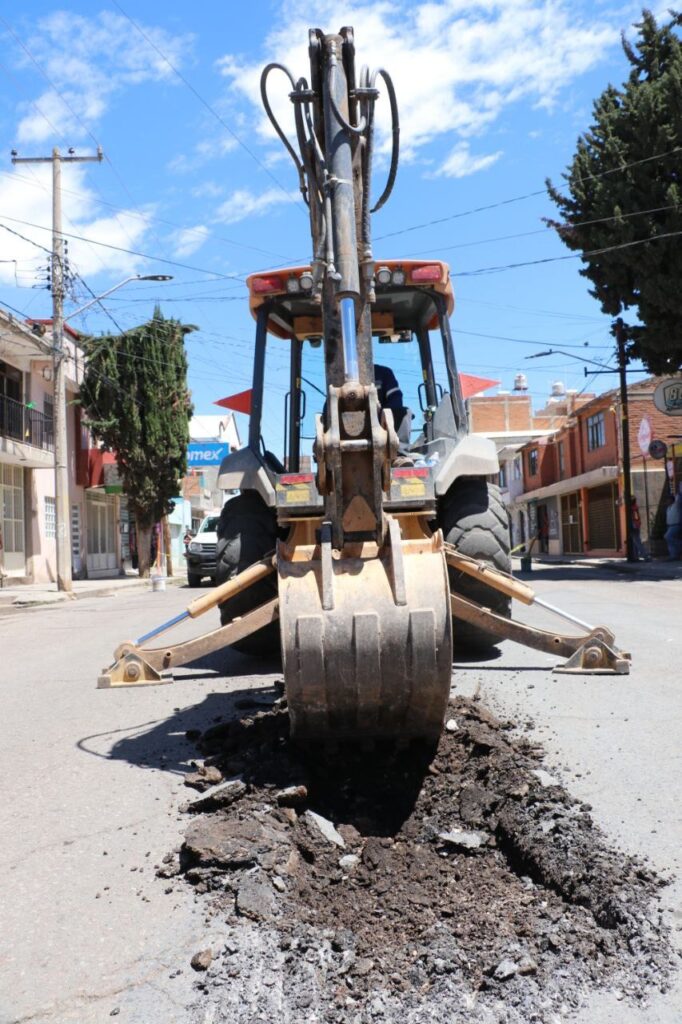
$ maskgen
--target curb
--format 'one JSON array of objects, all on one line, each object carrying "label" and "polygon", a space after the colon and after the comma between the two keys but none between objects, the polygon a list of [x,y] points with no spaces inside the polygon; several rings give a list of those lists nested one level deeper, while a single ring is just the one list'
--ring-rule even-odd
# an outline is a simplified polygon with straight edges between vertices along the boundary
[{"label": "curb", "polygon": [[[29,610],[61,606],[89,598],[96,598],[113,596],[145,588],[152,592],[151,578],[134,580],[122,585],[114,586],[110,584],[96,589],[78,593],[62,594],[51,592],[53,596],[47,597],[36,594],[34,599],[29,594],[25,599],[18,602],[1,603],[2,593],[0,589],[0,616],[17,614]],[[166,587],[175,587],[185,585],[187,581],[185,576],[166,578]]]}]

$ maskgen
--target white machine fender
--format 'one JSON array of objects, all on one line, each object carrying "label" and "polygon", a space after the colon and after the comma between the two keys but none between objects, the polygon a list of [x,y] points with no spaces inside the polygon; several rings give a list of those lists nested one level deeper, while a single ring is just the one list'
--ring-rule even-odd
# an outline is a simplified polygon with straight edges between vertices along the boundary
[{"label": "white machine fender", "polygon": [[276,502],[276,494],[274,485],[266,469],[261,461],[251,448],[245,447],[227,455],[222,461],[218,477],[217,486],[224,490],[256,490],[268,507],[274,507]]},{"label": "white machine fender", "polygon": [[442,462],[435,477],[435,490],[437,497],[445,494],[456,479],[463,476],[489,476],[499,473],[499,462],[494,442],[486,437],[474,435],[464,436]]}]

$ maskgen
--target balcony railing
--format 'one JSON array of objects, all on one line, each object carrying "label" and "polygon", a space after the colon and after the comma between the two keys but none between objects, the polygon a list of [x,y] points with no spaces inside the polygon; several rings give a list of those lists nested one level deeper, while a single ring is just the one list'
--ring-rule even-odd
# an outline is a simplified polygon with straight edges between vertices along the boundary
[{"label": "balcony railing", "polygon": [[0,435],[46,450],[54,451],[54,427],[52,418],[39,411],[6,396],[0,394]]}]

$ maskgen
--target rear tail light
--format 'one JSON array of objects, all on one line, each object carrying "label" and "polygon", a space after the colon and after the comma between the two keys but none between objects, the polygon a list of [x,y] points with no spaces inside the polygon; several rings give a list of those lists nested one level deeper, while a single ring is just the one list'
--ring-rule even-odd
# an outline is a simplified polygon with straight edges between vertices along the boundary
[{"label": "rear tail light", "polygon": [[254,278],[252,285],[252,291],[256,294],[264,294],[280,292],[284,290],[282,279],[276,275],[270,275]]},{"label": "rear tail light", "polygon": [[433,264],[431,265],[422,265],[411,270],[411,280],[414,282],[437,282],[441,281],[443,272],[440,264]]}]

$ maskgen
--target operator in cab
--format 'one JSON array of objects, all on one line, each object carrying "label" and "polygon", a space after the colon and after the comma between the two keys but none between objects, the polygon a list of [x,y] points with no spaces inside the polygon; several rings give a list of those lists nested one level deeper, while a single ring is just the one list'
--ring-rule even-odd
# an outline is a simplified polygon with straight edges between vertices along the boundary
[{"label": "operator in cab", "polygon": [[393,413],[394,427],[402,443],[409,443],[412,414],[405,406],[402,392],[394,372],[388,367],[375,363],[374,370],[375,385],[377,389],[379,404],[382,409],[389,409]]}]

